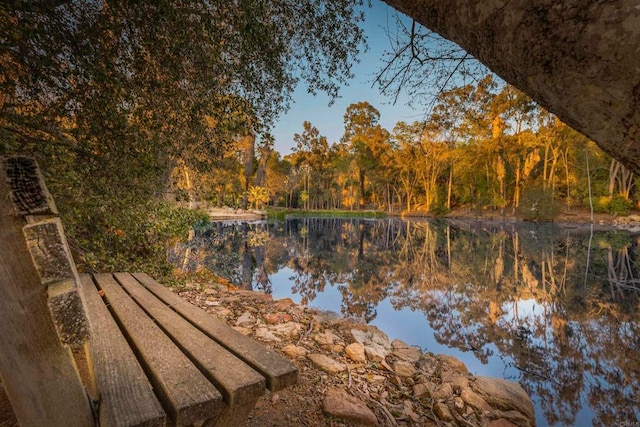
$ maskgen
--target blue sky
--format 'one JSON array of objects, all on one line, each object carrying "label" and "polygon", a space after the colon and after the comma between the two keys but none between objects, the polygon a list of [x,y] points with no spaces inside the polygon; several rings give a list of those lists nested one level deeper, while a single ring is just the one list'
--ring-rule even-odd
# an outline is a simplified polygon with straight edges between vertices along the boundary
[{"label": "blue sky", "polygon": [[406,105],[407,99],[403,93],[394,106],[390,104],[392,99],[379,94],[377,87],[372,87],[372,81],[383,64],[382,60],[383,52],[391,49],[386,29],[390,26],[394,28],[396,11],[380,1],[374,0],[371,8],[365,8],[366,19],[363,24],[369,47],[368,51],[359,55],[360,63],[354,64],[352,70],[355,77],[340,92],[341,97],[329,108],[329,98],[322,94],[315,96],[308,94],[304,86],[297,87],[290,110],[277,121],[271,131],[275,139],[275,147],[283,156],[291,153],[291,148],[295,146],[293,139],[293,134],[302,132],[304,120],[311,122],[330,143],[339,141],[344,131],[343,117],[348,105],[365,100],[380,111],[380,124],[391,132],[398,121],[411,122],[424,119],[424,112],[420,109],[412,109]]}]

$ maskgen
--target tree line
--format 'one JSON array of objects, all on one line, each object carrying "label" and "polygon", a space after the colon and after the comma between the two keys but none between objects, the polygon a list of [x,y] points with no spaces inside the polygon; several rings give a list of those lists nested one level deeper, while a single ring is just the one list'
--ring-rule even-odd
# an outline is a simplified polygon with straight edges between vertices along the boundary
[{"label": "tree line", "polygon": [[[311,122],[305,121],[301,132],[294,135],[294,152],[284,157],[273,149],[273,138],[267,135],[257,142],[257,153],[247,155],[246,143],[241,140],[225,155],[225,161],[202,174],[198,183],[188,187],[193,197],[219,204],[242,205],[243,200],[255,206],[273,206],[309,209],[375,209],[393,212],[443,214],[459,207],[479,213],[487,209],[516,214],[529,219],[550,220],[560,210],[569,211],[573,208],[592,208],[596,212],[627,213],[635,204],[636,176],[601,150],[596,145],[535,103],[520,91],[488,75],[475,83],[441,92],[426,120],[409,123],[399,121],[391,131],[381,127],[379,111],[366,101],[350,104],[344,115],[344,133],[340,141],[330,143]],[[185,182],[176,185],[185,190]]]}]

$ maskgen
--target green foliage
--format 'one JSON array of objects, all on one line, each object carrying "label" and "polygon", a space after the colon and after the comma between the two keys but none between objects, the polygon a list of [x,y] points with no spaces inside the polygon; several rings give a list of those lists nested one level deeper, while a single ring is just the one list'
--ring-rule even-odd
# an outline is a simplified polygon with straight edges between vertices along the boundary
[{"label": "green foliage", "polygon": [[627,199],[622,196],[618,195],[614,195],[610,203],[609,208],[609,212],[613,214],[622,215],[628,215],[629,210],[633,208],[633,201]]},{"label": "green foliage", "polygon": [[617,194],[612,197],[608,196],[603,196],[598,198],[594,205],[594,212],[601,213],[609,213],[619,215],[628,215],[629,210],[633,208],[633,201],[629,200],[620,195]]},{"label": "green foliage", "polygon": [[447,214],[449,213],[449,209],[447,209],[446,205],[441,203],[433,204],[430,208],[430,213],[438,217],[443,217]]},{"label": "green foliage", "polygon": [[106,272],[117,271],[144,271],[157,277],[164,277],[171,273],[171,267],[166,261],[166,250],[173,242],[187,240],[190,228],[195,224],[208,221],[208,215],[202,211],[196,211],[178,207],[168,202],[150,202],[132,206],[126,201],[122,203],[119,210],[111,210],[95,206],[93,201],[88,201],[84,204],[76,204],[72,210],[63,209],[63,219],[76,262],[81,270]]},{"label": "green foliage", "polygon": [[517,212],[520,217],[526,220],[535,221],[553,221],[558,211],[558,206],[553,193],[551,190],[545,189],[540,185],[536,185],[529,188],[523,193],[520,205],[518,208]]}]

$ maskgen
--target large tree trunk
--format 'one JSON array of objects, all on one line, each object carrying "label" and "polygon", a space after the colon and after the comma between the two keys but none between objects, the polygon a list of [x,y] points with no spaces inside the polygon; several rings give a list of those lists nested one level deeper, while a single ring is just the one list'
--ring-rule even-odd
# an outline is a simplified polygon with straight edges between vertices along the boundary
[{"label": "large tree trunk", "polygon": [[640,2],[636,0],[593,1],[575,0],[444,0],[384,0],[388,4],[411,17],[428,28],[457,43],[508,82],[517,87],[575,129],[583,133],[596,142],[599,146],[634,172],[640,173]]}]

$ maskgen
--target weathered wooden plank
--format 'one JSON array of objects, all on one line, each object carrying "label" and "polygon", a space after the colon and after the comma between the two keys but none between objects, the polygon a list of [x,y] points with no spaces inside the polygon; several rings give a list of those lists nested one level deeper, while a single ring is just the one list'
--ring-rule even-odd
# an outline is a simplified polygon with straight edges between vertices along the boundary
[{"label": "weathered wooden plank", "polygon": [[198,369],[130,297],[115,280],[111,274],[97,274],[94,278],[99,288],[104,291],[103,297],[137,355],[151,382],[157,395],[175,425],[189,425],[218,415],[223,408],[222,395],[203,375]]},{"label": "weathered wooden plank", "polygon": [[99,399],[99,418],[100,426],[164,426],[166,421],[164,410],[153,392],[152,387],[129,345],[103,302],[91,277],[87,275],[82,275],[80,288],[87,310],[91,338],[87,344],[88,348],[87,356],[91,378],[92,394]]},{"label": "weathered wooden plank", "polygon": [[224,397],[225,401],[232,409],[249,402],[254,402],[265,392],[265,378],[216,342],[203,333],[171,309],[151,293],[132,276],[128,273],[115,273],[114,277],[140,306],[148,313],[201,370],[209,380],[213,382]]},{"label": "weathered wooden plank", "polygon": [[[70,351],[62,345],[58,338],[47,304],[47,294],[34,267],[25,242],[22,228],[26,221],[15,213],[38,206],[31,198],[17,199],[24,209],[13,204],[16,199],[9,189],[6,167],[10,162],[4,157],[0,163],[0,249],[0,374],[13,409],[22,426],[87,426],[94,422],[87,397],[83,388]],[[15,175],[14,171],[8,172]]]},{"label": "weathered wooden plank", "polygon": [[54,215],[58,213],[56,206],[46,186],[37,162],[34,158],[25,156],[0,156],[0,162],[8,188],[8,193],[15,211],[16,215],[38,215],[49,214]]},{"label": "weathered wooden plank", "polygon": [[252,339],[241,334],[229,326],[192,304],[191,304],[160,284],[144,273],[136,273],[132,275],[156,296],[178,313],[201,330],[262,374],[266,378],[268,388],[273,391],[280,390],[297,382],[298,369],[287,359]]},{"label": "weathered wooden plank", "polygon": [[48,304],[56,330],[61,341],[65,344],[76,347],[81,346],[88,337],[86,316],[82,302],[78,292],[76,268],[70,254],[60,218],[52,218],[37,223],[26,225],[23,229],[24,236],[34,265],[43,285],[48,289]]}]

